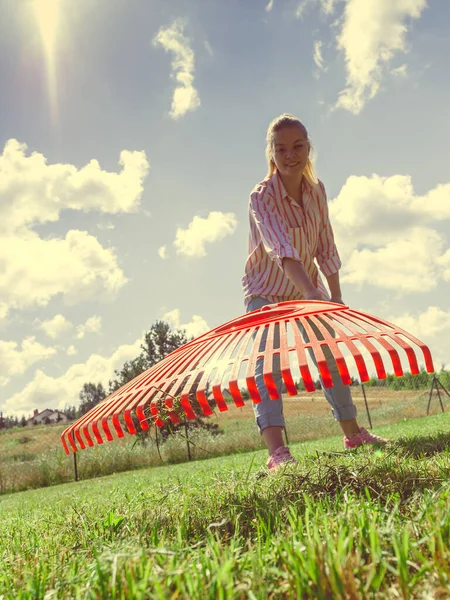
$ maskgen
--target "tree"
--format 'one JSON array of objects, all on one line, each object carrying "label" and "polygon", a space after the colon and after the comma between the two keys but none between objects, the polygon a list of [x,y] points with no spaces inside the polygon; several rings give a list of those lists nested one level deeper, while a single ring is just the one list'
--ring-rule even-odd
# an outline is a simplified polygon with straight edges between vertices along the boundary
[{"label": "tree", "polygon": [[[126,362],[120,371],[115,371],[116,378],[109,382],[109,393],[112,393],[142,373],[158,363],[169,354],[190,341],[182,330],[171,331],[170,325],[163,321],[156,321],[145,335],[140,355],[133,360]],[[204,416],[193,391],[190,396],[189,400],[197,419],[189,422],[189,427],[194,428],[198,427],[209,430],[214,434],[220,433],[218,425],[205,421]],[[186,427],[186,420],[183,413],[179,413],[183,423],[175,425],[170,422],[157,430],[164,441],[174,432]],[[141,431],[137,417],[132,415],[140,440],[145,443],[150,434],[150,430]]]},{"label": "tree", "polygon": [[77,418],[77,410],[75,406],[70,406],[66,405],[63,411],[62,411],[67,417],[71,422]]},{"label": "tree", "polygon": [[101,383],[95,384],[90,382],[84,384],[82,390],[79,395],[80,399],[80,404],[78,410],[78,417],[82,416],[98,404],[98,403],[106,398],[106,393]]},{"label": "tree", "polygon": [[138,357],[131,361],[126,362],[120,371],[115,370],[116,379],[109,382],[109,393],[112,393],[137,376],[159,362],[169,354],[189,341],[184,332],[180,330],[176,331],[172,331],[169,325],[163,321],[157,321],[145,335],[144,342],[141,346],[142,351]]},{"label": "tree", "polygon": [[109,382],[109,394],[111,394],[149,368],[142,352],[138,357],[130,361],[125,362],[125,363],[121,370],[115,370],[116,379]]}]

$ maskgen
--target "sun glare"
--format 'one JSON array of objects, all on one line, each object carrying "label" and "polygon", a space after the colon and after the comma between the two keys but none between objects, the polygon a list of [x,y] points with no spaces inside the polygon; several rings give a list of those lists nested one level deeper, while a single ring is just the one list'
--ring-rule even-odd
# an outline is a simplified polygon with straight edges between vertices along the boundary
[{"label": "sun glare", "polygon": [[54,52],[54,48],[59,20],[60,0],[34,0],[34,9],[43,44],[47,58]]},{"label": "sun glare", "polygon": [[61,0],[33,0],[33,7],[37,24],[39,29],[45,56],[48,82],[48,89],[50,105],[53,118],[56,118],[57,104],[56,65],[55,56],[57,39],[59,28]]}]

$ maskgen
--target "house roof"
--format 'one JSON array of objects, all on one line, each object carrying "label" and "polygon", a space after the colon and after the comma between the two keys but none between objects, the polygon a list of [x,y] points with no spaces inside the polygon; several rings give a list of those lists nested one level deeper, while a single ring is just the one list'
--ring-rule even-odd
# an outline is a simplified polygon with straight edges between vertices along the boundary
[{"label": "house roof", "polygon": [[32,420],[45,414],[46,413],[53,414],[60,413],[58,414],[63,414],[62,412],[56,409],[56,410],[46,408],[40,412],[31,416],[28,420]]}]

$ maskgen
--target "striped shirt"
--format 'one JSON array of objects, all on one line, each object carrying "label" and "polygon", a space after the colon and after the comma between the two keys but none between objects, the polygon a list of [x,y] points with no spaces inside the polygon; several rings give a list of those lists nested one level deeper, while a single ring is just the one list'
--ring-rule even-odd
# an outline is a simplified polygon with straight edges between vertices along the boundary
[{"label": "striped shirt", "polygon": [[281,259],[288,257],[300,261],[316,288],[329,300],[330,296],[319,274],[315,259],[323,274],[327,277],[339,271],[341,263],[334,239],[332,227],[330,223],[325,189],[321,181],[318,185],[311,185],[304,176],[302,180],[302,207],[288,195],[279,175],[276,171],[272,177],[256,185],[250,196],[249,207],[250,228],[248,257],[245,266],[245,273],[242,279],[245,305],[254,297],[262,297],[274,303],[290,300],[298,300],[304,298],[284,272]]}]

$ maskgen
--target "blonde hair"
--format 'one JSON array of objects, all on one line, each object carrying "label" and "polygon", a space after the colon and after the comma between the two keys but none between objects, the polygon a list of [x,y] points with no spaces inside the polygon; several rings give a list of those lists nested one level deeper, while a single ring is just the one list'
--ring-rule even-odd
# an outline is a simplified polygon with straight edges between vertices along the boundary
[{"label": "blonde hair", "polygon": [[[266,179],[270,178],[277,170],[273,157],[273,146],[276,132],[285,127],[300,126],[303,130],[310,145],[310,142],[306,128],[298,118],[292,115],[285,113],[274,119],[270,124],[267,132],[266,143],[266,155],[268,166],[268,171]],[[318,180],[310,157],[308,157],[308,161],[304,171],[304,175],[311,184],[317,184]]]}]

